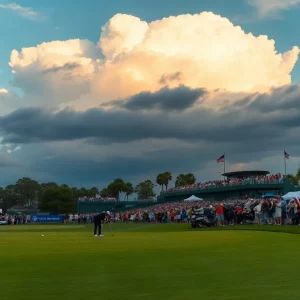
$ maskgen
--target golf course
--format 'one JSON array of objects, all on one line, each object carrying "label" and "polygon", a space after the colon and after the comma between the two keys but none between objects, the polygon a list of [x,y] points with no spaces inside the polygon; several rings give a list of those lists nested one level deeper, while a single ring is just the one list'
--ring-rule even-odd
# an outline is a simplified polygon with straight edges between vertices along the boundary
[{"label": "golf course", "polygon": [[196,230],[192,230],[189,224],[113,224],[104,226],[104,237],[93,237],[92,225],[25,225],[0,227],[1,295],[4,300],[15,296],[20,300],[65,299],[79,300],[88,299],[183,299],[200,299],[204,300],[225,299],[251,300],[256,299],[299,299],[300,245],[300,226],[237,226]]}]

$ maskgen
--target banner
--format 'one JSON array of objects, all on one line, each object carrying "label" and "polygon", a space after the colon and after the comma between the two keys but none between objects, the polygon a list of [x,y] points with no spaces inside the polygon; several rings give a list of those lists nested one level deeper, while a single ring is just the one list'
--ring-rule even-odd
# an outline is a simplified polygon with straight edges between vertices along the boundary
[{"label": "banner", "polygon": [[30,218],[31,222],[34,223],[63,223],[63,216],[57,215],[32,215]]}]

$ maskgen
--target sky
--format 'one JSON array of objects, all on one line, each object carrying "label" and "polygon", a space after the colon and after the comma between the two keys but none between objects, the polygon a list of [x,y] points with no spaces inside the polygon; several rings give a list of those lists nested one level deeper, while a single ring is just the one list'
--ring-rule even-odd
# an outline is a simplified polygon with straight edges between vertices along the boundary
[{"label": "sky", "polygon": [[300,0],[188,0],[184,1],[96,0],[67,0],[20,0],[16,2],[0,0],[0,185],[4,186],[24,177],[30,177],[40,182],[56,181],[60,184],[102,188],[115,178],[120,177],[135,184],[146,179],[154,180],[159,172],[171,171],[175,180],[179,173],[194,172],[198,181],[220,179],[224,166],[215,160],[225,152],[227,171],[258,169],[284,173],[284,149],[291,155],[287,163],[287,173],[295,173],[299,166],[300,148],[298,137],[300,122],[300,64],[298,60],[300,43],[299,26]]}]

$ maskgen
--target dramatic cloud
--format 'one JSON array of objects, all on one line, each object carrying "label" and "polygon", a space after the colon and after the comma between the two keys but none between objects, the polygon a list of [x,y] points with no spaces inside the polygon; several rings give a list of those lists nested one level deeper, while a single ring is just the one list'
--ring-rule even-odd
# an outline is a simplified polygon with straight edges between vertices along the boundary
[{"label": "dramatic cloud", "polygon": [[18,15],[24,18],[31,20],[36,20],[40,18],[40,14],[36,11],[29,7],[23,7],[15,3],[10,3],[12,4],[3,5],[5,4],[0,4],[0,9],[4,9],[12,11]]},{"label": "dramatic cloud", "polygon": [[248,0],[248,3],[258,9],[260,14],[263,16],[276,13],[281,10],[285,10],[290,9],[294,7],[299,6],[300,2],[300,0]]},{"label": "dramatic cloud", "polygon": [[0,115],[4,115],[8,113],[12,112],[18,108],[27,106],[28,104],[23,101],[24,99],[21,98],[17,95],[16,94],[5,89],[0,89]]},{"label": "dramatic cloud", "polygon": [[114,105],[116,107],[122,107],[128,110],[136,111],[143,110],[148,110],[155,109],[169,111],[181,111],[191,107],[195,104],[197,100],[206,95],[206,91],[202,89],[195,89],[193,90],[184,86],[180,86],[182,87],[171,89],[167,88],[163,88],[157,92],[153,93],[147,92],[143,92],[139,94],[133,96],[129,99],[122,101],[122,100],[109,103],[110,106]]},{"label": "dramatic cloud", "polygon": [[81,110],[89,109],[114,100],[127,98],[142,92],[155,92],[166,86],[173,88],[183,85],[192,89],[203,88],[209,91],[220,90],[237,93],[244,92],[266,92],[272,87],[277,87],[291,83],[291,72],[298,58],[299,48],[295,47],[285,53],[278,53],[275,48],[275,42],[266,36],[255,36],[250,33],[245,33],[239,26],[235,26],[227,19],[209,12],[193,15],[183,15],[167,18],[149,23],[129,15],[117,14],[103,26],[98,46],[86,40],[55,41],[28,48],[24,48],[20,51],[14,50],[11,55],[10,63],[14,76],[13,84],[23,90],[28,97],[28,104],[54,106],[59,104]]},{"label": "dramatic cloud", "polygon": [[96,46],[87,40],[77,40],[57,41],[42,44],[36,47],[29,48],[25,48],[20,52],[13,50],[11,54],[10,64],[14,76],[13,85],[22,89],[25,94],[27,105],[33,105],[54,106],[60,103],[72,101],[81,95],[89,92],[90,88],[90,83],[94,75],[96,61],[93,58],[97,52]]},{"label": "dramatic cloud", "polygon": [[[143,93],[133,97],[122,105],[129,110],[117,109],[93,109],[83,112],[78,112],[71,110],[63,110],[55,113],[36,108],[21,109],[0,118],[0,127],[4,138],[2,143],[26,143],[48,141],[58,141],[84,139],[91,139],[95,142],[101,143],[114,142],[132,142],[149,138],[162,139],[171,138],[184,141],[197,141],[225,143],[236,143],[244,139],[247,131],[247,141],[243,141],[243,148],[254,142],[264,142],[266,135],[271,143],[283,135],[287,136],[292,129],[297,129],[300,124],[299,116],[300,112],[299,100],[300,96],[300,86],[296,85],[274,89],[271,94],[257,94],[241,99],[231,106],[226,106],[217,111],[200,107],[190,110],[184,111],[185,106],[181,105],[181,110],[178,109],[178,102],[183,103],[188,99],[193,99],[188,102],[191,107],[204,91],[187,89],[183,87],[173,90],[165,89],[153,94]],[[151,111],[154,106],[157,111]],[[137,109],[143,109],[137,114]],[[170,99],[174,99],[173,103]]]},{"label": "dramatic cloud", "polygon": [[299,47],[294,47],[282,54],[276,50],[274,41],[265,36],[255,36],[234,25],[227,19],[209,12],[194,15],[180,15],[148,23],[130,15],[117,14],[104,25],[98,43],[78,39],[48,42],[32,47],[12,51],[9,64],[13,74],[12,83],[21,93],[0,89],[0,154],[4,154],[3,163],[12,161],[16,163],[13,173],[6,174],[4,179],[21,176],[31,176],[41,180],[56,180],[62,183],[95,185],[102,185],[116,177],[120,176],[135,182],[145,178],[153,178],[157,172],[168,170],[172,172],[193,172],[202,180],[216,178],[221,171],[214,159],[225,151],[228,156],[228,168],[239,169],[263,166],[275,172],[282,171],[279,160],[283,148],[288,148],[292,154],[291,161],[300,155],[300,149],[297,139],[300,123],[300,86],[291,84],[291,73],[298,59]]}]

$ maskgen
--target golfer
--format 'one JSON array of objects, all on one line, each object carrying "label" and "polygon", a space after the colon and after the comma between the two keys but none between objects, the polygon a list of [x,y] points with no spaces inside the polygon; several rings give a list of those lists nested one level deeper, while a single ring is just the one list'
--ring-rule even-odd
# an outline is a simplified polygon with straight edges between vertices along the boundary
[{"label": "golfer", "polygon": [[94,215],[93,222],[94,220],[94,235],[95,237],[99,236],[103,237],[104,235],[102,233],[102,227],[104,223],[106,217],[110,216],[110,214],[107,210],[107,212],[104,212]]}]

